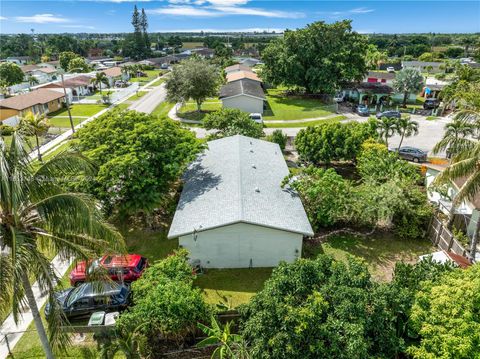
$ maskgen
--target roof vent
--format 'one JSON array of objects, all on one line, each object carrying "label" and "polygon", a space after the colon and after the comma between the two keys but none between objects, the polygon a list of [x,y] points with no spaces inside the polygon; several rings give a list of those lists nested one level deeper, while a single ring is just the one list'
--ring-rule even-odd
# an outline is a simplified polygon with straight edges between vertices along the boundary
[{"label": "roof vent", "polygon": [[252,164],[252,168],[256,169],[256,165],[254,164]]},{"label": "roof vent", "polygon": [[255,192],[259,193],[260,191],[260,190],[257,186],[255,189]]},{"label": "roof vent", "polygon": [[250,145],[253,145],[252,141],[250,141]]},{"label": "roof vent", "polygon": [[254,152],[253,149],[250,149],[250,152],[253,153]]}]

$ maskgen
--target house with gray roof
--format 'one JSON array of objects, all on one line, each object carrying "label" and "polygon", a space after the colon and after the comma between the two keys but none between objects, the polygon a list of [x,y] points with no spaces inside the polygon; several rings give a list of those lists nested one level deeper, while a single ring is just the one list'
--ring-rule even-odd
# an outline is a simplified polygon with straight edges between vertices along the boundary
[{"label": "house with gray roof", "polygon": [[208,148],[190,165],[185,174],[183,190],[167,238],[179,238],[179,244],[189,251],[191,260],[206,268],[230,268],[271,267],[276,266],[282,261],[292,262],[301,256],[303,236],[313,236],[312,229],[298,194],[288,186],[282,187],[281,182],[290,173],[278,144],[238,135],[208,142]]},{"label": "house with gray roof", "polygon": [[224,108],[236,108],[249,113],[263,113],[265,97],[264,91],[262,87],[261,82],[246,78],[231,82],[230,82],[222,86],[220,92],[220,99]]}]

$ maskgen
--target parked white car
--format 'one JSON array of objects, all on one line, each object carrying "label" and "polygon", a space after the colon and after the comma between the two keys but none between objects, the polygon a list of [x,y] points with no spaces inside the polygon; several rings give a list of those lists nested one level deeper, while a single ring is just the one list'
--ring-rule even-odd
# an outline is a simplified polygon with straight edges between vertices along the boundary
[{"label": "parked white car", "polygon": [[391,73],[395,73],[395,68],[391,66],[390,66],[386,68],[387,72]]},{"label": "parked white car", "polygon": [[338,103],[346,101],[345,100],[345,94],[344,92],[340,92],[338,93],[334,96],[333,100]]},{"label": "parked white car", "polygon": [[263,119],[262,114],[258,113],[250,113],[250,115],[249,115],[251,119],[257,123],[261,124],[263,123]]}]

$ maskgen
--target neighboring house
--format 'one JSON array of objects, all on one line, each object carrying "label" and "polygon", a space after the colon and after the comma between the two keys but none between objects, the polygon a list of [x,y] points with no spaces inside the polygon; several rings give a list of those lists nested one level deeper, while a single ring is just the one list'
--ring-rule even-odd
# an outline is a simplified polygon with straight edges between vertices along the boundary
[{"label": "neighboring house", "polygon": [[261,61],[257,59],[253,58],[245,58],[247,59],[242,59],[239,63],[244,66],[250,67],[250,68],[255,66],[261,63]]},{"label": "neighboring house", "polygon": [[36,70],[42,67],[38,66],[39,65],[22,65],[24,66],[20,66],[20,68],[25,75],[28,75],[32,73],[32,71]]},{"label": "neighboring house", "polygon": [[145,59],[153,63],[155,67],[160,67],[163,65],[170,65],[176,63],[177,63],[181,60],[177,56],[169,55],[166,56],[153,58]]},{"label": "neighboring house", "polygon": [[28,56],[14,56],[12,57],[8,57],[4,60],[7,62],[10,62],[15,63],[18,65],[24,65],[31,61],[31,58]]},{"label": "neighboring house", "polygon": [[393,73],[378,71],[369,71],[365,77],[363,82],[374,83],[379,83],[388,85],[392,85],[396,75]]},{"label": "neighboring house", "polygon": [[[461,178],[453,181],[441,191],[432,187],[432,184],[437,176],[448,166],[446,165],[430,164],[426,164],[426,183],[428,199],[432,202],[437,204],[442,212],[448,216],[452,210],[452,203],[461,188],[465,182],[467,178]],[[474,235],[477,221],[480,220],[480,194],[471,201],[466,200],[453,208],[455,215],[463,217],[462,222],[464,223],[467,235],[471,237]]]},{"label": "neighboring house", "polygon": [[[437,62],[415,61],[402,61],[402,67],[403,69],[408,68],[415,68],[421,71],[422,72],[439,73],[444,71],[441,67],[445,66],[443,62]],[[429,67],[431,67],[430,71]]]},{"label": "neighboring house", "polygon": [[249,71],[239,71],[235,72],[231,72],[226,75],[226,77],[227,83],[244,79],[247,79],[261,83],[262,82],[260,78],[254,73]]},{"label": "neighboring house", "polygon": [[206,48],[195,48],[190,50],[192,52],[203,58],[213,58],[215,54],[215,50],[214,49]]},{"label": "neighboring house", "polygon": [[60,65],[59,60],[53,60],[51,61],[50,61],[38,64],[38,66],[43,67],[47,67],[57,69],[61,68],[60,67]]},{"label": "neighboring house", "polygon": [[225,108],[236,108],[249,113],[263,113],[264,109],[265,94],[260,82],[247,79],[240,80],[228,83],[222,86],[219,97],[222,102],[222,106]]},{"label": "neighboring house", "polygon": [[281,261],[292,262],[301,257],[303,236],[312,236],[313,232],[298,194],[288,186],[282,187],[282,182],[289,172],[280,147],[274,143],[238,135],[208,142],[208,149],[191,164],[185,174],[183,190],[167,238],[179,238],[179,245],[189,251],[191,261],[207,268],[240,268],[277,266]]},{"label": "neighboring house", "polygon": [[39,82],[39,84],[49,82],[56,80],[57,80],[58,72],[56,69],[54,69],[46,67],[40,67],[36,69],[31,71],[31,73]]},{"label": "neighboring house", "polygon": [[44,114],[58,110],[61,108],[64,101],[64,94],[56,91],[45,89],[40,89],[27,93],[18,95],[0,101],[0,121],[5,124],[12,126],[18,125],[19,118],[29,112]]},{"label": "neighboring house", "polygon": [[142,60],[137,63],[139,65],[150,66],[154,66],[155,64],[154,62],[147,60]]},{"label": "neighboring house", "polygon": [[450,263],[460,268],[465,269],[471,266],[472,264],[468,259],[460,255],[454,253],[450,251],[441,250],[441,251],[434,252],[429,254],[423,255],[418,258],[421,260],[426,260],[430,258],[435,262],[443,264]]},{"label": "neighboring house", "polygon": [[[95,87],[90,80],[93,78],[86,75],[80,75],[73,77],[64,79],[64,84],[65,88],[69,97],[69,102],[71,102],[75,99],[72,97],[84,96],[88,96],[94,91]],[[63,86],[61,81],[57,81],[55,82],[49,83],[42,86],[39,88],[48,88],[53,90],[57,90],[63,93]]]},{"label": "neighboring house", "polygon": [[393,90],[390,86],[381,83],[371,82],[364,82],[359,84],[354,84],[350,87],[344,90],[344,92],[348,98],[358,102],[360,104],[372,105],[376,105],[382,102],[389,102],[392,96]]},{"label": "neighboring house", "polygon": [[122,80],[127,81],[129,78],[128,73],[124,72],[123,72],[121,67],[115,66],[117,67],[112,67],[101,71],[107,76],[109,84],[110,87],[114,87],[115,81],[120,80]]},{"label": "neighboring house", "polygon": [[229,73],[241,71],[247,71],[252,72],[251,68],[247,66],[238,64],[237,64],[226,67],[224,70],[227,75],[229,74]]},{"label": "neighboring house", "polygon": [[424,89],[423,90],[423,94],[428,89],[430,90],[430,94],[429,97],[438,98],[440,93],[443,89],[443,88],[449,84],[449,82],[441,80],[436,79],[432,77],[428,77],[426,80]]}]

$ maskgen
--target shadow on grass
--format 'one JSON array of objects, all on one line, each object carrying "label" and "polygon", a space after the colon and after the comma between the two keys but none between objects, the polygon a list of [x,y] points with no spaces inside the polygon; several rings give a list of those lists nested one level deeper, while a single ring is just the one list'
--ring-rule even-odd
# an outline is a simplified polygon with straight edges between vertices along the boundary
[{"label": "shadow on grass", "polygon": [[205,274],[199,275],[195,281],[195,285],[203,289],[208,289],[218,291],[225,291],[238,292],[255,293],[262,289],[265,281],[271,276],[272,268],[243,268],[241,269],[210,269],[206,270]]}]

